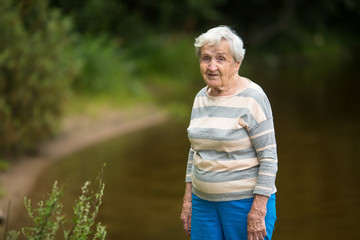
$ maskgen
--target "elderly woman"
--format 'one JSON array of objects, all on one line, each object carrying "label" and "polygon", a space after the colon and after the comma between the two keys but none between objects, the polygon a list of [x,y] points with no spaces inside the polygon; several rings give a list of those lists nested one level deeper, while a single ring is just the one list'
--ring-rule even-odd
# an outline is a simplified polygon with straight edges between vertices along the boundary
[{"label": "elderly woman", "polygon": [[222,240],[254,240],[271,239],[276,219],[275,198],[275,181],[277,170],[277,161],[276,144],[271,107],[268,99],[261,87],[247,78],[237,75],[245,53],[241,38],[227,26],[219,26],[210,30],[196,38],[195,43],[196,52],[199,59],[201,74],[207,86],[200,90],[195,98],[188,130],[188,136],[191,143],[186,172],[186,184],[181,217],[184,229],[194,240]]}]

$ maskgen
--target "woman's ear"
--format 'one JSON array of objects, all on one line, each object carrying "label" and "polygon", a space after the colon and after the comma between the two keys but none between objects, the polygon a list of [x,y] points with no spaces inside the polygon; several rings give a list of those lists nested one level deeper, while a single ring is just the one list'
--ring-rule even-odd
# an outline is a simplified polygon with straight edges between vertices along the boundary
[{"label": "woman's ear", "polygon": [[241,61],[235,62],[237,70],[238,71],[239,71],[242,61],[243,60],[239,60]]}]

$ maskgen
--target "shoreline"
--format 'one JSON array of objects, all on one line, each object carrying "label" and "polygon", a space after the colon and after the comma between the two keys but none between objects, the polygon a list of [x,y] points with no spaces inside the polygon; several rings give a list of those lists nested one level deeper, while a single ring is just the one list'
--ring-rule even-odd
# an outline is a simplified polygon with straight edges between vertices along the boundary
[{"label": "shoreline", "polygon": [[80,115],[68,117],[63,120],[60,130],[55,137],[40,147],[39,152],[36,156],[26,156],[12,163],[7,171],[0,173],[0,181],[4,194],[0,199],[0,217],[6,218],[9,213],[9,221],[16,218],[19,209],[23,204],[24,197],[30,193],[35,187],[36,180],[50,164],[66,156],[97,143],[113,138],[161,124],[167,120],[167,114],[154,107],[139,107],[129,110],[121,110],[108,109],[104,111],[96,116]]}]

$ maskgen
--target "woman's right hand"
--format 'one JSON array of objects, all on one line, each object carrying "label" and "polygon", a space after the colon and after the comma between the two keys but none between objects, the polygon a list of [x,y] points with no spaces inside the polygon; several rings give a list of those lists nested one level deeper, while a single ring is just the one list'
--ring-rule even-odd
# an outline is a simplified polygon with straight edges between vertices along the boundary
[{"label": "woman's right hand", "polygon": [[182,210],[180,218],[181,222],[182,220],[184,231],[185,229],[186,234],[190,236],[191,230],[191,220],[192,206],[192,202],[184,199],[183,206],[182,205]]},{"label": "woman's right hand", "polygon": [[180,218],[183,224],[183,227],[187,235],[190,235],[191,231],[191,223],[192,205],[192,184],[190,183],[186,183],[185,190],[185,192],[183,202],[182,210]]}]

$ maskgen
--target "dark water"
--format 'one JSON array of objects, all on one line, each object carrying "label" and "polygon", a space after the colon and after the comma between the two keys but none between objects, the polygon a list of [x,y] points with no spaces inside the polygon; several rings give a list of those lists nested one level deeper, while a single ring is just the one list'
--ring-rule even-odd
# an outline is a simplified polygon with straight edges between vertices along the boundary
[{"label": "dark water", "polygon": [[[170,121],[167,124],[107,141],[67,157],[51,166],[41,178],[33,194],[35,200],[50,190],[52,184],[56,179],[67,184],[64,201],[67,206],[71,208],[73,199],[79,194],[79,189],[86,180],[95,178],[102,163],[106,161],[105,178],[106,187],[103,205],[100,210],[99,220],[107,227],[109,239],[158,239],[186,239],[179,220],[184,186],[184,174],[189,144],[186,137],[186,123]],[[360,145],[360,127],[358,121],[344,117],[324,117],[316,121],[308,122],[295,114],[275,113],[279,158],[279,171],[277,181],[278,192],[277,197],[278,219],[273,239],[285,240],[324,239],[356,239],[358,235],[360,208],[360,183],[359,179],[360,167],[359,155]]]},{"label": "dark water", "polygon": [[358,234],[360,207],[360,183],[359,179],[360,159],[358,152],[360,148],[360,126],[358,121],[336,116],[327,116],[317,122],[313,120],[308,122],[301,118],[285,117],[277,124],[278,132],[279,158],[279,171],[277,182],[279,187],[278,200],[278,215],[279,219],[276,231],[276,239],[348,239],[357,238]]}]

